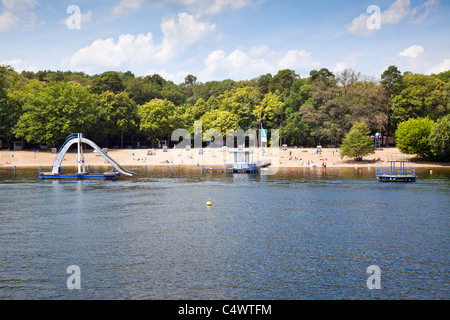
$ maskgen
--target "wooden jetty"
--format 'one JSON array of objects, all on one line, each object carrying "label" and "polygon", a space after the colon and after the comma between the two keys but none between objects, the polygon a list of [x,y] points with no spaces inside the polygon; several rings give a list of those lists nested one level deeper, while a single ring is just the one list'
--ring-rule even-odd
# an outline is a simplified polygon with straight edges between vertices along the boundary
[{"label": "wooden jetty", "polygon": [[[391,161],[391,169],[385,168],[377,168],[377,179],[382,182],[415,182],[417,177],[417,169],[405,168],[405,164],[409,161]],[[400,164],[397,169],[396,164]]]}]

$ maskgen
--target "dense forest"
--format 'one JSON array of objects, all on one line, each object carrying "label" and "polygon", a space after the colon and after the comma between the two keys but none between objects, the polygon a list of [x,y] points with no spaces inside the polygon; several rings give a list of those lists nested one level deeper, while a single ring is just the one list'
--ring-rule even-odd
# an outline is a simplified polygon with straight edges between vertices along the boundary
[{"label": "dense forest", "polygon": [[9,66],[0,66],[0,136],[3,140],[3,147],[9,147],[12,140],[23,140],[30,146],[45,144],[52,147],[59,147],[70,133],[81,132],[104,147],[120,147],[141,145],[156,146],[158,141],[170,141],[170,135],[175,129],[186,128],[193,134],[194,121],[202,120],[203,130],[214,128],[222,131],[241,128],[245,131],[250,128],[279,129],[283,143],[297,146],[340,145],[355,123],[365,123],[371,134],[382,132],[384,146],[390,142],[400,124],[411,119],[424,118],[437,122],[449,114],[450,104],[450,70],[433,76],[403,72],[393,65],[383,72],[379,81],[367,77],[349,68],[336,75],[326,69],[314,70],[306,77],[301,77],[292,70],[280,70],[276,75],[266,74],[250,80],[235,81],[231,80],[199,82],[194,75],[188,75],[183,83],[176,84],[156,74],[136,78],[132,72],[116,72],[110,71],[95,75],[88,75],[81,72],[61,71],[17,72]]}]

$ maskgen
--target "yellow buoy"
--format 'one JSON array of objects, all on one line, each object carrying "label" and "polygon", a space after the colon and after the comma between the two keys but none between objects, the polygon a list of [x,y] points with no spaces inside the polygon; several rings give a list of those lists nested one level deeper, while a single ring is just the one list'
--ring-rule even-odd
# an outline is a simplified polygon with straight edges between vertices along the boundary
[{"label": "yellow buoy", "polygon": [[209,200],[206,204],[208,207],[212,206],[212,204]]}]

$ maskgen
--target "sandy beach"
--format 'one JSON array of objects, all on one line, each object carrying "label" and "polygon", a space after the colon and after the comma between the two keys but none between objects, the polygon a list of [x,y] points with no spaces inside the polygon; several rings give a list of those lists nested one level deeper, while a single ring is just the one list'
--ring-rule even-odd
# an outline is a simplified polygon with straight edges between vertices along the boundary
[{"label": "sandy beach", "polygon": [[[286,168],[296,168],[304,166],[329,167],[390,167],[389,162],[395,160],[412,160],[414,167],[435,167],[448,166],[448,164],[418,161],[413,156],[403,154],[396,148],[381,149],[358,162],[347,157],[341,158],[338,149],[324,149],[320,154],[317,149],[289,148],[285,151],[278,148],[268,148],[264,155],[258,150],[254,150],[253,161],[270,160],[273,167]],[[228,163],[233,163],[234,159],[229,150],[221,149],[211,149],[205,148],[200,155],[198,149],[185,150],[175,149],[169,149],[166,153],[161,149],[157,149],[154,155],[148,155],[147,149],[108,149],[108,155],[121,165],[125,167],[150,166],[201,166],[222,168]],[[21,151],[0,151],[0,167],[51,167],[56,159],[56,154],[49,151],[41,151],[37,152],[20,150]],[[91,149],[85,149],[84,153],[86,165],[97,166],[107,165],[105,159]],[[77,153],[73,150],[67,153],[63,161],[63,166],[77,166]]]}]

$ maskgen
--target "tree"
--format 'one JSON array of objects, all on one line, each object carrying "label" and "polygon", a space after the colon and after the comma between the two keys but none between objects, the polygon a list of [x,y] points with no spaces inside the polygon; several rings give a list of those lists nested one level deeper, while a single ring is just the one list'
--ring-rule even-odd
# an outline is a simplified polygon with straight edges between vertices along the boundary
[{"label": "tree", "polygon": [[444,82],[449,83],[450,81],[450,70],[444,72],[442,72],[436,75],[434,74],[432,75]]},{"label": "tree", "polygon": [[193,95],[193,87],[196,85],[197,81],[197,77],[196,77],[193,75],[190,74],[185,77],[185,81],[184,82],[181,86],[187,91],[187,96],[190,97]]},{"label": "tree", "polygon": [[239,117],[236,115],[228,111],[220,110],[216,109],[208,112],[203,115],[200,119],[202,122],[203,131],[205,132],[211,129],[217,129],[225,136],[227,130],[234,130],[239,129]]},{"label": "tree", "polygon": [[429,118],[418,118],[416,119],[410,119],[407,121],[400,123],[397,129],[395,134],[397,138],[397,146],[401,152],[409,154],[416,154],[425,157],[429,157],[431,154],[431,146],[429,141],[429,137],[433,130],[435,126],[435,122]]},{"label": "tree", "polygon": [[217,98],[218,102],[218,108],[223,111],[227,111],[237,116],[239,121],[239,125],[243,130],[247,130],[254,123],[254,119],[253,110],[255,106],[257,98],[257,93],[254,87],[245,86],[244,87],[240,87],[227,91],[221,95]]},{"label": "tree", "polygon": [[185,93],[183,91],[181,87],[175,84],[171,81],[167,81],[162,88],[161,93],[161,95],[162,99],[166,99],[172,102],[176,105],[180,105],[184,103],[186,99]]},{"label": "tree", "polygon": [[400,123],[406,121],[411,118],[423,118],[428,117],[435,122],[440,118],[446,115],[449,111],[445,95],[445,83],[433,76],[414,74],[403,76],[402,83],[397,85],[396,92],[391,101],[392,114],[391,119],[394,127]]},{"label": "tree", "polygon": [[258,129],[264,123],[265,126],[269,128],[278,128],[282,123],[283,119],[282,117],[285,105],[277,91],[277,93],[268,92],[265,96],[261,103],[257,105],[253,111],[253,115],[257,118]]},{"label": "tree", "polygon": [[144,104],[152,100],[157,98],[161,98],[161,93],[160,95],[161,88],[156,84],[141,77],[136,78],[131,78],[124,82],[125,87],[126,87],[125,91],[129,93],[130,98],[131,98],[139,105]]},{"label": "tree", "polygon": [[365,123],[371,131],[376,131],[385,128],[386,120],[386,115],[384,111],[385,103],[385,96],[383,88],[371,81],[366,81],[362,80],[355,83],[350,86],[347,91],[347,100],[342,102],[342,105],[345,105],[342,116],[344,117],[341,125],[344,130],[348,130],[354,123],[361,122]]},{"label": "tree", "polygon": [[127,131],[137,126],[137,108],[136,104],[129,96],[127,92],[121,92],[117,94],[109,91],[106,91],[99,96],[100,107],[107,113],[107,133],[111,134],[112,133],[120,136],[120,147],[123,148],[124,134]]},{"label": "tree", "polygon": [[6,136],[7,140],[7,145],[9,148],[9,141],[12,135],[11,129],[15,124],[16,120],[15,111],[11,106],[10,102],[8,100],[5,87],[5,79],[4,81],[6,71],[6,67],[0,66],[0,135]]},{"label": "tree", "polygon": [[209,108],[207,103],[201,98],[195,103],[194,107],[192,107],[192,113],[195,120],[197,120],[207,112],[209,111]]},{"label": "tree", "polygon": [[23,108],[23,113],[19,119],[15,129],[16,136],[25,138],[28,142],[39,143],[46,143],[50,146],[55,146],[59,143],[64,141],[69,134],[80,132],[88,135],[95,132],[97,119],[96,113],[97,97],[89,92],[88,89],[77,83],[57,82],[50,82],[44,86],[41,90],[31,95],[25,97]]},{"label": "tree", "polygon": [[290,89],[294,81],[294,80],[299,78],[299,75],[296,74],[294,70],[287,69],[281,70],[271,79],[269,86],[269,91],[273,93],[280,92],[278,93],[284,96],[288,96],[289,94]]},{"label": "tree", "polygon": [[370,136],[370,131],[364,123],[355,123],[352,128],[343,141],[341,148],[341,155],[346,156],[360,160],[365,156],[374,153],[375,149],[374,141]]},{"label": "tree", "polygon": [[433,156],[442,161],[449,162],[450,160],[450,115],[447,115],[438,121],[431,134],[428,139],[431,147],[431,152]]},{"label": "tree", "polygon": [[311,81],[313,82],[317,80],[320,80],[325,82],[326,83],[330,83],[330,80],[333,80],[335,77],[335,75],[330,71],[326,68],[323,68],[318,71],[316,70],[312,70],[310,73]]},{"label": "tree", "polygon": [[102,92],[109,91],[116,93],[120,92],[125,90],[125,87],[119,73],[112,71],[108,71],[94,77],[93,83],[91,88],[93,93],[101,94]]},{"label": "tree", "polygon": [[307,136],[308,138],[309,128],[305,121],[302,118],[299,112],[291,113],[286,120],[284,125],[281,130],[281,136],[283,139],[290,140],[291,144],[295,143],[298,147],[299,142],[306,142]]},{"label": "tree", "polygon": [[169,100],[155,99],[145,104],[138,106],[138,113],[140,121],[140,130],[151,139],[153,148],[157,139],[167,139],[175,129],[183,128],[183,116],[179,113],[179,109]]},{"label": "tree", "polygon": [[387,100],[386,105],[386,124],[385,128],[386,132],[386,146],[388,145],[389,139],[389,123],[390,103],[393,85],[402,79],[401,73],[396,66],[391,66],[381,74],[381,85],[384,86],[386,93]]},{"label": "tree", "polygon": [[268,74],[260,76],[256,81],[256,88],[260,96],[262,97],[269,92],[269,88],[272,78],[272,76],[269,72]]}]

